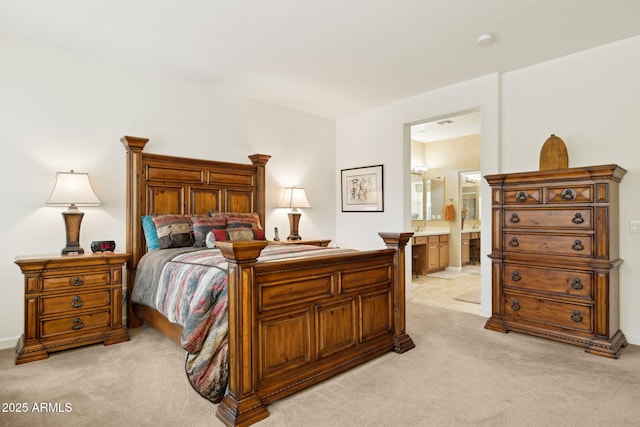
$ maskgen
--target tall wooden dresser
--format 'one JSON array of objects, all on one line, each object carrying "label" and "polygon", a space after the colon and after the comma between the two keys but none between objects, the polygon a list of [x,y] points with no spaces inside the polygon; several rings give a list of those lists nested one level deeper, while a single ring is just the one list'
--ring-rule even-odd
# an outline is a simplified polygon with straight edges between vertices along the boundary
[{"label": "tall wooden dresser", "polygon": [[626,170],[616,165],[598,166],[491,175],[485,177],[491,187],[492,219],[492,251],[490,255],[492,266],[492,317],[487,321],[485,328],[501,332],[516,331],[584,347],[586,352],[614,358],[618,357],[620,348],[628,343],[619,328],[619,295],[618,272],[621,261],[619,255],[618,186]]}]

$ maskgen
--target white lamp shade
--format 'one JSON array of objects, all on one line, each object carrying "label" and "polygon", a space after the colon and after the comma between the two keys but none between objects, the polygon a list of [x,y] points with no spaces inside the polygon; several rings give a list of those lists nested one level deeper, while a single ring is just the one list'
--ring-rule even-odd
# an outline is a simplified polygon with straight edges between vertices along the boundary
[{"label": "white lamp shade", "polygon": [[279,208],[312,208],[306,196],[304,188],[292,187],[286,187],[283,192],[282,197],[278,205]]},{"label": "white lamp shade", "polygon": [[73,171],[67,172],[58,172],[55,184],[51,194],[46,204],[54,206],[66,206],[70,205],[83,206],[100,206],[101,202],[96,195],[92,188],[88,173],[77,173]]}]

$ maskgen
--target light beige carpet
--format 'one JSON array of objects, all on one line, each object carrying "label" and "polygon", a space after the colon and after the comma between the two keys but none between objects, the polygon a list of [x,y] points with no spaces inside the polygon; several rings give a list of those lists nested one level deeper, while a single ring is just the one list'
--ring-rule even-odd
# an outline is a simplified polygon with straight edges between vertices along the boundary
[{"label": "light beige carpet", "polygon": [[[638,425],[640,418],[640,347],[628,346],[617,361],[587,354],[580,348],[515,333],[503,334],[483,329],[486,319],[479,316],[408,302],[407,329],[417,346],[404,354],[388,353],[368,363],[269,406],[271,416],[255,426],[266,427],[492,426],[583,426]],[[26,403],[29,407],[40,402],[72,404],[72,411],[64,413],[18,413],[0,412],[0,425],[13,427],[30,426],[186,426],[193,427],[222,425],[214,416],[215,406],[198,396],[188,384],[183,371],[184,351],[151,328],[132,330],[132,341],[107,347],[97,345],[52,354],[49,359],[18,366],[13,365],[13,350],[0,350],[0,403]]]}]

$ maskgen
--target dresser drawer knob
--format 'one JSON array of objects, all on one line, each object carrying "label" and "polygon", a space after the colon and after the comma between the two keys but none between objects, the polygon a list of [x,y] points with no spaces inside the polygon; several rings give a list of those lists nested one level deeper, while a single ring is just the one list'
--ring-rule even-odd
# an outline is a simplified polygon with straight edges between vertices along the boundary
[{"label": "dresser drawer knob", "polygon": [[579,310],[574,310],[571,316],[571,320],[575,322],[581,322],[582,320],[583,319]]},{"label": "dresser drawer knob", "polygon": [[84,303],[81,298],[82,297],[75,295],[77,296],[74,296],[72,301],[71,306],[75,308],[79,308],[83,306],[84,304]]},{"label": "dresser drawer knob", "polygon": [[77,276],[76,276],[71,279],[70,284],[72,286],[78,287],[83,285],[84,283],[84,282],[81,277]]},{"label": "dresser drawer knob", "polygon": [[561,197],[564,201],[571,201],[575,199],[575,194],[573,190],[569,189],[565,189],[562,194]]},{"label": "dresser drawer knob", "polygon": [[572,219],[572,223],[576,224],[580,224],[584,223],[584,219],[580,213],[575,213],[574,217]]},{"label": "dresser drawer knob", "polygon": [[83,328],[84,326],[83,321],[82,323],[81,319],[76,317],[76,318],[73,319],[72,329],[75,330],[79,330]]},{"label": "dresser drawer knob", "polygon": [[584,247],[582,244],[581,240],[575,240],[572,246],[572,249],[576,251],[581,251],[585,248]]},{"label": "dresser drawer knob", "polygon": [[580,279],[579,278],[575,278],[572,283],[571,286],[572,288],[576,290],[580,290],[583,289],[583,286]]},{"label": "dresser drawer knob", "polygon": [[512,274],[511,280],[514,281],[520,281],[521,279],[521,275],[520,277],[519,272],[515,271]]},{"label": "dresser drawer knob", "polygon": [[511,309],[515,311],[517,311],[521,308],[519,303],[518,300],[514,299],[511,304]]},{"label": "dresser drawer knob", "polygon": [[509,242],[509,246],[514,247],[518,247],[519,245],[518,238],[513,236]]},{"label": "dresser drawer knob", "polygon": [[520,218],[519,218],[517,213],[512,213],[512,214],[509,220],[512,223],[518,223],[520,222]]},{"label": "dresser drawer knob", "polygon": [[525,202],[527,199],[527,193],[523,191],[521,191],[517,193],[516,197],[516,201],[521,202]]}]

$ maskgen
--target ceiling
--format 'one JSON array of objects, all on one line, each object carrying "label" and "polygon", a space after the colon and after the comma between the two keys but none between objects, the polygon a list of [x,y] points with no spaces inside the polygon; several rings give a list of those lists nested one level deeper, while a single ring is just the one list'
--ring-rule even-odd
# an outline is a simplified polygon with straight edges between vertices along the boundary
[{"label": "ceiling", "polygon": [[[386,105],[396,100],[487,74],[512,70],[640,34],[640,0],[236,0],[0,0],[0,36],[17,37],[90,56],[141,68],[234,94],[329,118],[339,118]],[[492,33],[496,39],[492,45],[481,47],[476,44],[479,35]]]}]

